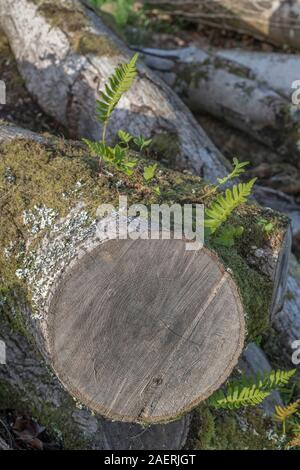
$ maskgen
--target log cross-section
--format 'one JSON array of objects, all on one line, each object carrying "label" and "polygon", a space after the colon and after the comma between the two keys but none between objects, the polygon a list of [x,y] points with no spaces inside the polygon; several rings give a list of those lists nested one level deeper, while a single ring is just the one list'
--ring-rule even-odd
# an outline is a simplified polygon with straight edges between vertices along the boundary
[{"label": "log cross-section", "polygon": [[110,240],[83,257],[63,279],[52,300],[49,315],[50,342],[53,367],[61,380],[73,395],[94,410],[112,419],[132,421],[158,422],[171,420],[187,411],[206,398],[224,382],[237,362],[244,344],[244,312],[236,286],[231,277],[213,254],[205,248],[199,251],[186,251],[184,242],[179,240]]},{"label": "log cross-section", "polygon": [[[168,204],[202,203],[208,187],[201,178],[167,169],[159,164],[156,179],[162,190],[158,196],[154,186],[143,183],[143,160],[139,162],[138,171],[130,177],[105,171],[99,174],[85,148],[77,142],[66,144],[59,139],[43,137],[11,126],[1,125],[0,130],[1,153],[0,166],[1,224],[5,229],[0,240],[0,286],[5,314],[34,342],[48,364],[55,372],[70,395],[90,409],[114,420],[141,423],[169,422],[179,417],[207,398],[225,382],[238,362],[244,343],[251,341],[265,330],[273,314],[281,307],[286,283],[286,255],[290,247],[289,224],[286,218],[253,205],[242,206],[238,215],[245,230],[238,247],[228,248],[212,244],[198,251],[186,250],[186,240],[130,238],[124,240],[111,239],[116,221],[115,209],[103,218],[97,213],[98,205],[109,203],[116,207],[121,188],[129,203]],[[271,234],[261,230],[256,222],[262,217],[267,218],[275,226]],[[135,232],[134,223],[128,226],[131,235]]]}]

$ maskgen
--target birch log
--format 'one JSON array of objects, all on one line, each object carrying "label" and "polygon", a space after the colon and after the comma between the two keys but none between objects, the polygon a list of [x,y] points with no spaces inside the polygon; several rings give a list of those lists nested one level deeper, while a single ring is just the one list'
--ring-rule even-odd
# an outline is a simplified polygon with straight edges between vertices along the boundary
[{"label": "birch log", "polygon": [[[263,331],[281,306],[289,244],[289,226],[287,220],[275,213],[250,205],[242,209],[239,216],[246,232],[238,252],[215,246],[213,252],[207,248],[197,251],[186,251],[184,240],[110,240],[108,236],[116,218],[111,215],[97,221],[94,214],[100,202],[115,203],[120,192],[130,195],[135,187],[131,202],[201,202],[206,186],[200,178],[163,169],[159,170],[156,183],[161,186],[161,196],[143,185],[137,174],[133,180],[119,174],[103,173],[99,178],[84,148],[79,145],[52,140],[46,143],[33,142],[26,132],[25,139],[2,143],[1,174],[1,225],[6,228],[1,234],[2,307],[7,314],[22,324],[26,332],[33,337],[46,362],[51,366],[69,393],[86,406],[105,416],[123,421],[155,423],[175,419],[209,396],[230,374],[242,351],[245,337],[247,342]],[[275,224],[272,236],[267,235],[254,221],[264,216]],[[13,134],[4,128],[4,135]]]},{"label": "birch log", "polygon": [[186,49],[167,51],[148,48],[141,49],[146,56],[145,58],[147,65],[160,72],[160,76],[180,94],[193,112],[206,112],[224,120],[231,125],[245,132],[264,144],[269,146],[288,159],[299,165],[300,115],[300,110],[286,98],[257,78],[250,68],[228,58],[191,47]]},{"label": "birch log", "polygon": [[277,53],[252,52],[238,49],[233,49],[229,50],[216,50],[217,55],[234,61],[248,68],[256,78],[258,80],[267,84],[272,89],[292,102],[293,94],[295,94],[295,105],[299,105],[299,95],[300,65],[298,55]]},{"label": "birch log", "polygon": [[[128,61],[130,54],[125,46],[103,23],[93,10],[84,6],[77,0],[58,0],[55,4],[48,0],[2,0],[0,4],[0,25],[7,36],[22,76],[30,93],[34,96],[43,110],[65,126],[72,136],[98,139],[101,132],[95,113],[95,105],[98,89],[102,87],[119,63]],[[170,89],[144,66],[140,63],[138,78],[132,90],[125,95],[115,113],[108,131],[108,138],[112,140],[120,128],[138,136],[142,134],[147,137],[160,134],[165,139],[167,148],[172,141],[172,162],[182,168],[189,168],[211,181],[226,172],[226,161],[209,140],[188,110]]]},{"label": "birch log", "polygon": [[160,8],[172,15],[187,19],[188,21],[195,22],[219,28],[231,30],[252,35],[259,38],[264,38],[270,42],[281,46],[288,45],[296,49],[300,49],[300,0],[206,0],[144,0],[144,2],[151,7]]}]

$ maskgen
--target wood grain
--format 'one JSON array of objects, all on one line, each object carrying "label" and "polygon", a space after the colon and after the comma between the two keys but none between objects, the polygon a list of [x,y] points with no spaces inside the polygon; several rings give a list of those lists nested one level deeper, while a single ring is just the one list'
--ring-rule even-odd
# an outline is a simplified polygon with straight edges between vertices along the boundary
[{"label": "wood grain", "polygon": [[235,284],[215,255],[206,249],[192,252],[185,251],[185,243],[181,240],[110,240],[83,257],[65,276],[53,297],[49,313],[50,350],[55,371],[70,393],[87,406],[109,418],[132,422],[162,422],[174,419],[190,409],[206,398],[224,382],[240,356],[244,341],[244,312]]}]

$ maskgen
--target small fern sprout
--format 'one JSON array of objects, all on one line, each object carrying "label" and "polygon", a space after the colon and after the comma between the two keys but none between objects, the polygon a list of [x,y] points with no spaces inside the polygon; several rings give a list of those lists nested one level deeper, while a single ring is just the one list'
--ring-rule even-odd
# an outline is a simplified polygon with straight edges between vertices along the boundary
[{"label": "small fern sprout", "polygon": [[117,135],[118,135],[119,138],[121,143],[126,145],[127,146],[132,141],[133,137],[131,134],[126,132],[122,130],[119,130]]},{"label": "small fern sprout", "polygon": [[157,166],[156,162],[155,164],[147,166],[144,169],[143,176],[145,181],[150,181],[154,178],[157,167]]},{"label": "small fern sprout", "polygon": [[234,179],[238,177],[242,174],[245,173],[245,167],[249,165],[251,163],[247,161],[245,162],[239,162],[238,158],[233,158],[233,160],[232,164],[233,168],[231,172],[226,177],[222,178],[217,178],[219,185],[223,185],[227,183],[230,180]]},{"label": "small fern sprout", "polygon": [[229,181],[238,177],[242,174],[245,173],[245,167],[249,165],[249,162],[239,162],[238,158],[233,158],[232,165],[232,170],[228,175],[223,178],[217,178],[218,184],[212,187],[211,190],[206,193],[204,197],[206,198],[217,192],[218,189]]},{"label": "small fern sprout", "polygon": [[140,136],[134,139],[135,146],[136,145],[138,147],[141,152],[148,146],[152,143],[152,139],[150,139],[146,140],[143,136]]}]

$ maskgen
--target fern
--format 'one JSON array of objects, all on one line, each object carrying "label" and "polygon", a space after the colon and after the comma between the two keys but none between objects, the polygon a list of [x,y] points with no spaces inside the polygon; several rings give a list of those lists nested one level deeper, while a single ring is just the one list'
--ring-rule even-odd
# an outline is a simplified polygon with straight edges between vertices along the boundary
[{"label": "fern", "polygon": [[242,407],[259,405],[270,393],[270,392],[262,390],[254,384],[249,387],[245,387],[237,385],[230,386],[226,391],[220,390],[215,393],[209,401],[210,405],[217,409],[238,409]]},{"label": "fern", "polygon": [[225,391],[221,389],[216,392],[209,400],[210,405],[216,408],[232,409],[236,409],[247,406],[252,406],[260,404],[273,390],[280,388],[286,385],[294,374],[297,373],[295,369],[287,371],[278,370],[267,373],[262,377],[259,373],[255,378],[248,378],[242,377],[241,379],[232,381]]},{"label": "fern", "polygon": [[219,184],[219,186],[225,184],[230,180],[238,177],[245,172],[245,167],[249,165],[249,162],[239,162],[237,158],[233,158],[232,167],[233,165],[233,170],[225,177],[221,179],[222,178],[217,178],[217,180]]},{"label": "fern", "polygon": [[273,390],[276,388],[281,388],[286,386],[289,382],[291,378],[295,375],[296,371],[296,369],[286,371],[284,370],[274,370],[264,376],[264,378],[260,380],[260,383],[263,388],[269,390]]},{"label": "fern", "polygon": [[231,189],[227,189],[224,194],[220,194],[212,204],[211,207],[206,209],[206,214],[209,218],[205,222],[205,226],[210,229],[210,233],[216,232],[219,228],[229,217],[236,207],[245,202],[251,193],[252,188],[257,178],[254,178],[246,183],[239,183],[238,185],[234,185]]},{"label": "fern", "polygon": [[124,93],[130,89],[137,74],[136,63],[138,59],[138,52],[132,58],[129,63],[120,65],[109,79],[108,84],[105,85],[104,91],[100,91],[99,95],[101,99],[97,100],[97,104],[96,109],[98,113],[98,118],[104,125],[102,141],[105,142],[106,128],[113,111],[116,107]]},{"label": "fern", "polygon": [[279,406],[275,406],[275,417],[276,421],[282,422],[283,428],[283,433],[286,434],[286,420],[293,415],[297,413],[300,403],[300,399],[296,401],[287,406],[283,407]]},{"label": "fern", "polygon": [[122,144],[128,145],[131,141],[133,138],[133,136],[125,131],[121,130],[119,130],[117,134]]}]

